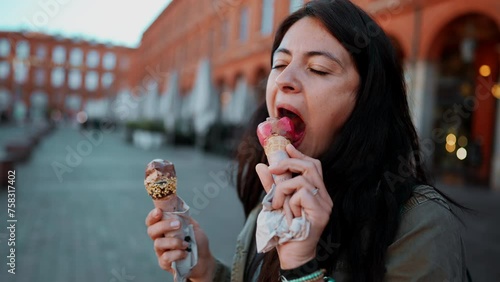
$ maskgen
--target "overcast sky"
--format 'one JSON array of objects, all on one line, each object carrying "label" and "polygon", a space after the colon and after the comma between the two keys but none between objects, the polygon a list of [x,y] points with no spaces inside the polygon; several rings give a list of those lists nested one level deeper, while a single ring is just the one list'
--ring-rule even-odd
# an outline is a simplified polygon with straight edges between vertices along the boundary
[{"label": "overcast sky", "polygon": [[66,37],[80,36],[85,39],[94,39],[100,42],[109,42],[136,48],[140,42],[141,35],[168,4],[172,0],[148,0],[134,1],[112,0],[0,0],[0,30],[15,31],[24,30],[37,31],[52,34],[59,34]]}]

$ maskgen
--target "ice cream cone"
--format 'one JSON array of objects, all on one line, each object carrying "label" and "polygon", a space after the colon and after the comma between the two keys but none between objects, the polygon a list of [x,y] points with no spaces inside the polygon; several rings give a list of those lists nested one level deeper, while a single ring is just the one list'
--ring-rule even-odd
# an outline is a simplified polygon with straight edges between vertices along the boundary
[{"label": "ice cream cone", "polygon": [[[258,126],[257,133],[260,142],[264,149],[269,165],[275,165],[285,159],[288,159],[289,157],[286,151],[286,146],[291,143],[290,138],[294,132],[294,128],[293,124],[289,118],[285,117],[281,119],[268,118]],[[290,226],[293,219],[293,214],[289,205],[290,196],[286,196],[284,205],[283,207],[287,223]],[[288,172],[277,175],[273,174],[274,183],[277,184],[292,178],[292,174],[289,172]]]},{"label": "ice cream cone", "polygon": [[144,184],[148,194],[152,197],[155,207],[162,209],[163,212],[174,212],[179,210],[180,199],[177,196],[177,180],[174,165],[170,162],[159,159],[155,159],[149,163],[146,169]]},{"label": "ice cream cone", "polygon": [[189,211],[189,207],[177,194],[177,179],[175,169],[173,163],[160,159],[155,159],[147,165],[145,173],[144,185],[148,193],[151,197],[156,208],[160,208],[163,212],[163,219],[173,218],[179,220],[181,224],[180,228],[175,231],[169,232],[168,237],[173,236],[182,240],[187,240],[184,238],[189,238],[189,246],[186,250],[189,252],[185,259],[172,262],[172,267],[175,271],[174,278],[174,282],[185,282],[191,270],[197,262],[198,257],[197,248],[193,227],[190,221]]}]

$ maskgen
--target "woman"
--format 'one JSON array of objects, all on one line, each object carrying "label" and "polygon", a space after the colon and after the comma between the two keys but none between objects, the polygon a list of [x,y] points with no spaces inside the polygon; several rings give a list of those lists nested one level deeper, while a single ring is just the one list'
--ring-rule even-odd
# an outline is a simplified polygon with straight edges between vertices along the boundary
[{"label": "woman", "polygon": [[[324,275],[339,281],[466,281],[465,258],[459,223],[445,197],[429,186],[424,170],[417,137],[408,109],[403,73],[390,41],[377,24],[363,10],[346,0],[321,0],[310,2],[286,19],[277,30],[271,57],[272,69],[268,79],[265,104],[257,110],[238,152],[239,167],[236,187],[247,217],[246,224],[238,239],[237,253],[231,271],[218,263],[210,254],[207,238],[195,222],[200,259],[191,276],[191,281],[229,281],[229,270],[233,281],[281,281],[307,281],[321,281]],[[285,243],[265,255],[255,252],[255,219],[261,208],[262,190],[268,191],[273,184],[272,174],[280,174],[287,171],[294,173],[295,177],[276,186],[273,208],[282,208],[285,195],[291,195],[290,204],[294,215],[298,216],[303,208],[311,223],[310,233],[306,240]],[[255,134],[255,128],[268,116],[274,117],[291,116],[302,137],[286,147],[290,158],[273,167],[265,166],[266,158]],[[160,267],[171,272],[170,263],[185,256],[183,241],[173,238],[163,238],[163,234],[172,231],[175,225],[166,220],[160,221],[160,211],[154,210],[147,216],[148,233],[154,241]]]}]

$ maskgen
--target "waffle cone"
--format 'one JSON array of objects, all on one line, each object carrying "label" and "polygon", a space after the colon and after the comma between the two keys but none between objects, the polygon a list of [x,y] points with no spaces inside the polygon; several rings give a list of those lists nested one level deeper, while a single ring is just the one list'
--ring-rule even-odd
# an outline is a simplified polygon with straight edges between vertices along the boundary
[{"label": "waffle cone", "polygon": [[278,151],[285,151],[285,147],[291,142],[286,138],[284,137],[279,135],[275,135],[268,138],[266,144],[264,148],[266,155],[268,156]]}]

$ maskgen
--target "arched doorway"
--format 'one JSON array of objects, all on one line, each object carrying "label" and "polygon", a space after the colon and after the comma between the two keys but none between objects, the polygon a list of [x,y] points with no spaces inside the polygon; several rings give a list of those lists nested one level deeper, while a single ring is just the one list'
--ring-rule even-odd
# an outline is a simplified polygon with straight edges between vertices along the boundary
[{"label": "arched doorway", "polygon": [[442,139],[437,142],[434,157],[434,166],[435,170],[443,181],[455,183],[467,183],[487,185],[491,175],[496,113],[496,100],[492,93],[492,88],[498,80],[499,62],[499,54],[497,50],[500,42],[500,33],[495,22],[486,16],[478,14],[468,14],[455,19],[443,28],[436,39],[439,43],[437,71],[438,73],[433,128],[442,131]]}]

